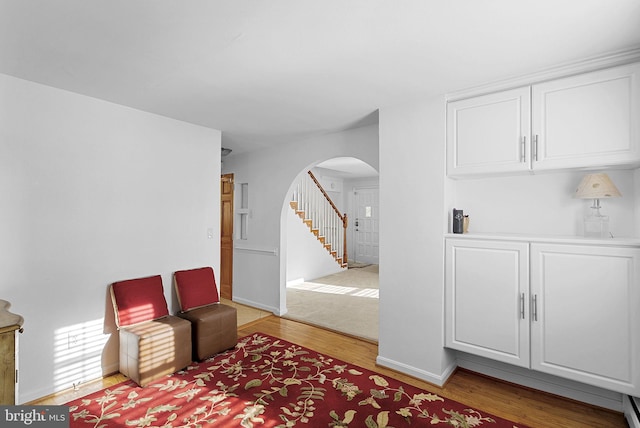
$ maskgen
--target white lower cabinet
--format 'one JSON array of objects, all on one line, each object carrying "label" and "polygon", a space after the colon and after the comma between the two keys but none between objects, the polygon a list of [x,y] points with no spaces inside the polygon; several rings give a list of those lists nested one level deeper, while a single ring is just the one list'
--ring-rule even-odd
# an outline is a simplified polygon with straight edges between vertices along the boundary
[{"label": "white lower cabinet", "polygon": [[534,303],[531,326],[531,368],[540,371],[630,394],[640,392],[640,250],[629,248],[542,244],[531,244],[531,293]]},{"label": "white lower cabinet", "polygon": [[525,367],[530,366],[529,353],[528,299],[529,289],[528,254],[528,243],[447,239],[446,244],[446,346],[489,358]]},{"label": "white lower cabinet", "polygon": [[464,239],[446,239],[446,306],[445,343],[447,347],[623,393],[637,395],[640,391],[640,248],[603,245],[574,245],[534,242]]}]

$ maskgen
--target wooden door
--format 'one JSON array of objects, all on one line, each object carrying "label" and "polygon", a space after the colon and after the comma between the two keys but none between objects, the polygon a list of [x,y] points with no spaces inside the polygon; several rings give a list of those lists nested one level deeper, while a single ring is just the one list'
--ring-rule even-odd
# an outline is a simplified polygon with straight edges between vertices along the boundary
[{"label": "wooden door", "polygon": [[233,270],[233,234],[234,226],[233,221],[234,209],[233,205],[234,197],[234,178],[233,174],[225,174],[221,176],[221,244],[220,293],[221,297],[232,300],[233,294],[232,290]]},{"label": "wooden door", "polygon": [[451,176],[460,176],[487,173],[526,171],[530,168],[529,144],[528,137],[530,133],[530,86],[447,103],[447,173]]},{"label": "wooden door", "polygon": [[0,361],[0,390],[0,405],[14,405],[16,402],[16,366],[15,351],[16,347],[17,331],[3,328],[8,331],[0,333],[0,347],[2,358]]},{"label": "wooden door", "polygon": [[529,367],[529,334],[528,303],[529,283],[528,244],[523,242],[506,242],[463,239],[446,239],[446,331],[445,342],[447,347],[524,367]]}]

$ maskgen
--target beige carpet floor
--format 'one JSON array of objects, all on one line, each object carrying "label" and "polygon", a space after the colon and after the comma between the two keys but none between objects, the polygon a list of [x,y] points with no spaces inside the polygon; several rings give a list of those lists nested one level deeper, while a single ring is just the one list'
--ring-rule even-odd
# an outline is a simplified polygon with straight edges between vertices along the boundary
[{"label": "beige carpet floor", "polygon": [[287,287],[287,312],[283,317],[304,322],[377,342],[378,338],[378,265],[356,265],[357,267],[310,281]]}]

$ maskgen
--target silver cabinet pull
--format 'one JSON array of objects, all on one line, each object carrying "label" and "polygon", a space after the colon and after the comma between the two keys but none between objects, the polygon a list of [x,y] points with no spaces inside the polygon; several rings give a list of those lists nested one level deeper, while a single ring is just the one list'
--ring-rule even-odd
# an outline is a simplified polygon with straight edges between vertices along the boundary
[{"label": "silver cabinet pull", "polygon": [[538,321],[537,312],[537,296],[538,295],[534,294],[533,299],[533,319],[534,321]]},{"label": "silver cabinet pull", "polygon": [[538,161],[538,136],[536,133],[533,138],[533,159],[536,161]]},{"label": "silver cabinet pull", "polygon": [[521,318],[524,319],[525,319],[525,293],[521,293],[520,300],[520,306]]},{"label": "silver cabinet pull", "polygon": [[521,162],[524,163],[526,162],[526,136],[523,136],[521,144]]}]

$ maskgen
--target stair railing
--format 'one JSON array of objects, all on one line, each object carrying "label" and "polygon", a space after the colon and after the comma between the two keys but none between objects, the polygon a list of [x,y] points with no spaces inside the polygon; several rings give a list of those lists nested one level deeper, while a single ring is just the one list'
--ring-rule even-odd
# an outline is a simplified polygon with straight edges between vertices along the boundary
[{"label": "stair railing", "polygon": [[291,205],[307,224],[311,230],[327,249],[342,266],[347,266],[347,231],[348,221],[346,212],[342,215],[329,196],[311,171],[302,176],[294,188]]}]

